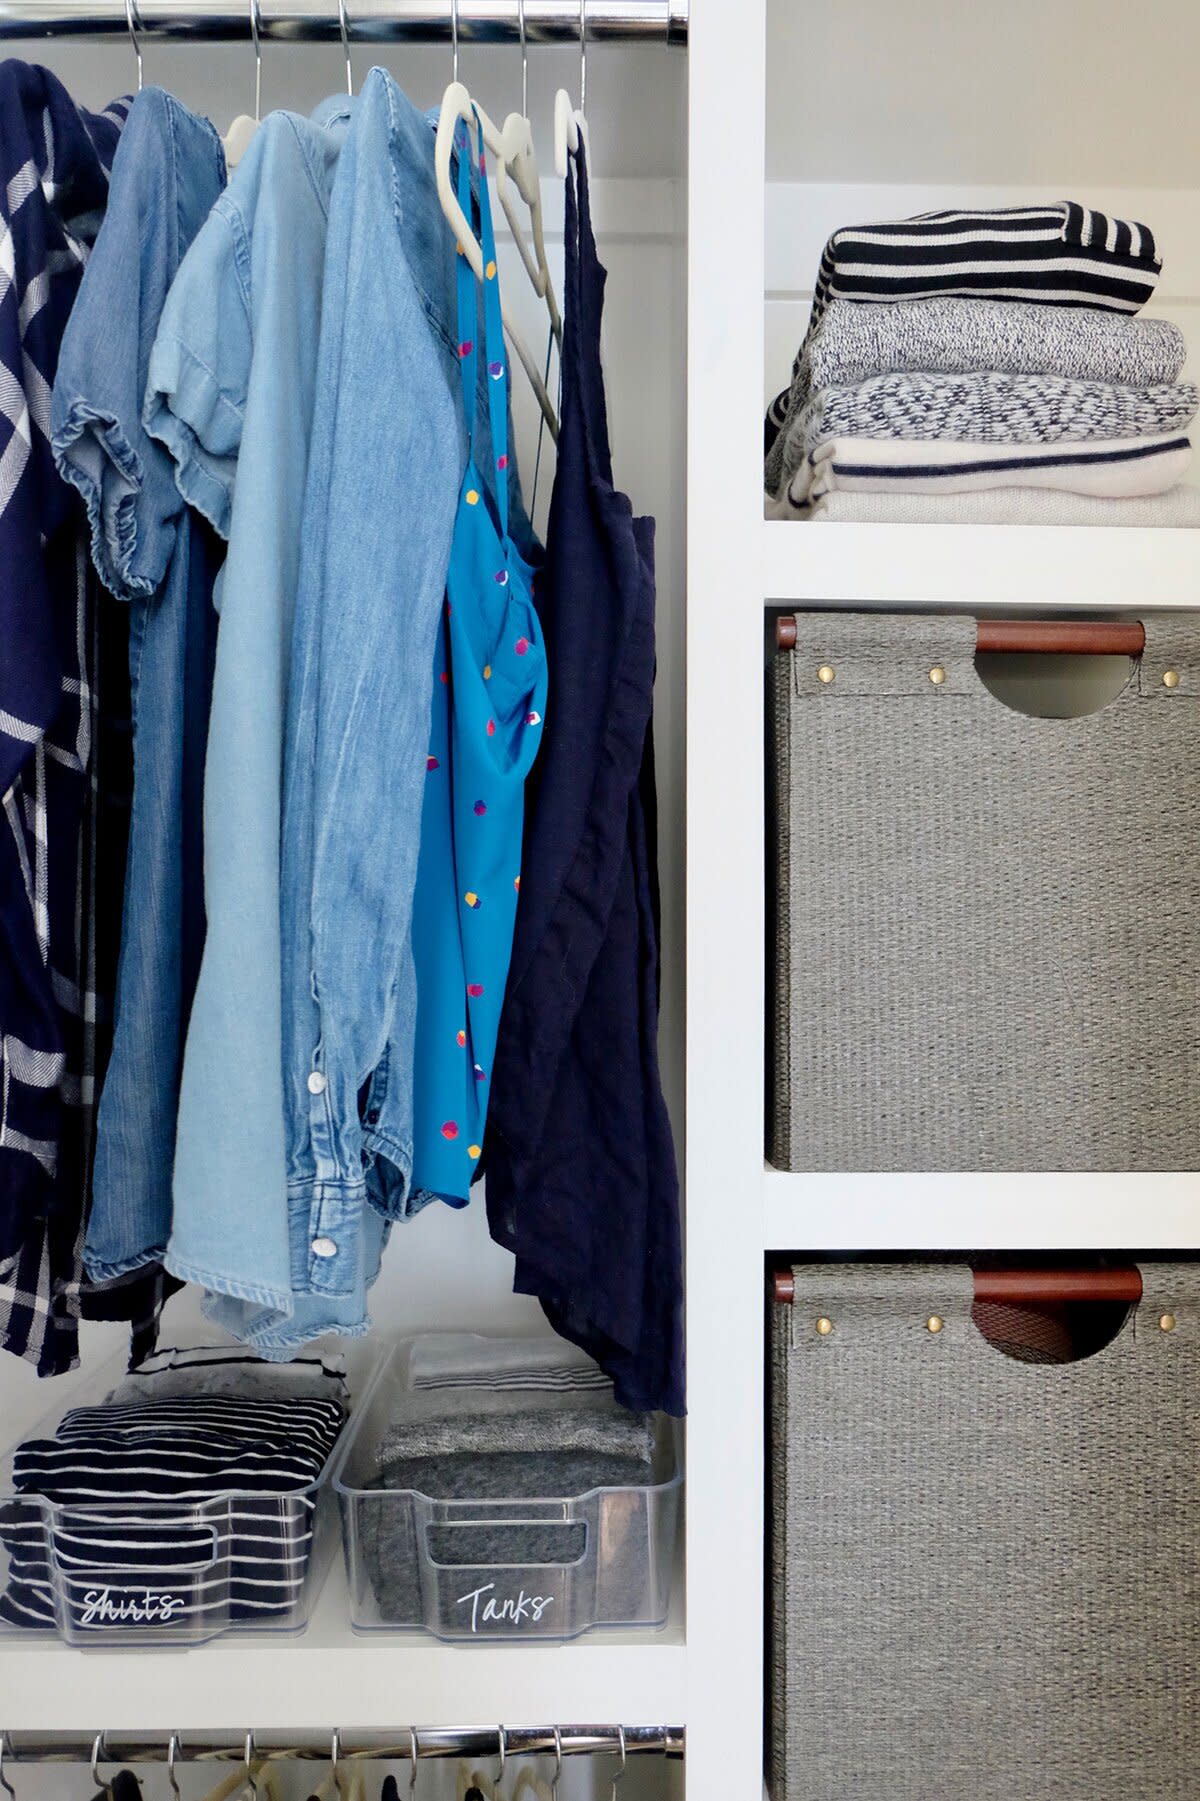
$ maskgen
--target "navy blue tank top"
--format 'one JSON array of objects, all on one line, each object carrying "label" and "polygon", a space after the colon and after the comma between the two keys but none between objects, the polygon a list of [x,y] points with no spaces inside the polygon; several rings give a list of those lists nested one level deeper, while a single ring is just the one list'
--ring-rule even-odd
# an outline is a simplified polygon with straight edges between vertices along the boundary
[{"label": "navy blue tank top", "polygon": [[600,351],[605,271],[598,260],[590,215],[585,155],[581,147],[566,181],[564,323],[560,443],[537,600],[551,677],[541,754],[527,793],[527,832],[512,958],[494,1065],[485,1152],[487,1206],[492,1237],[516,1256],[515,1289],[537,1297],[557,1332],[586,1349],[613,1378],[618,1399],[630,1408],[683,1413],[682,1261],[677,1170],[658,1066],[658,909],[652,719],[655,648],[654,520],[634,517],[629,498],[614,487]]}]

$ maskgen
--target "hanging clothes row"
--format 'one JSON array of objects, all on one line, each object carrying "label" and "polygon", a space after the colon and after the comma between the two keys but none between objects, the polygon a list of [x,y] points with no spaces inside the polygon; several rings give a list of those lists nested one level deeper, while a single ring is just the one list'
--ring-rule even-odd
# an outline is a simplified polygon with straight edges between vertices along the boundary
[{"label": "hanging clothes row", "polygon": [[462,1207],[485,1168],[492,1235],[516,1254],[516,1285],[610,1372],[626,1405],[683,1410],[678,1180],[657,1068],[657,924],[651,724],[654,659],[653,528],[614,486],[599,354],[603,281],[588,208],[585,134],[568,158],[561,438],[544,553],[526,515],[512,441],[508,364],[484,142],[496,129],[470,104],[454,130],[453,192],[481,252],[479,280],[448,222],[434,163],[439,112],[420,113],[384,69],[307,118],[279,111],[260,123],[229,177],[217,131],[159,88],[90,116],[46,70],[0,66],[0,133],[15,276],[3,301],[9,502],[0,516],[6,614],[0,688],[6,826],[2,853],[0,1205],[0,1342],[50,1375],[75,1363],[80,1313],[133,1319],[144,1355],[166,1295],[182,1280],[202,1285],[208,1317],[261,1355],[285,1360],[319,1333],[365,1334],[368,1296],[391,1231],[437,1199]]}]

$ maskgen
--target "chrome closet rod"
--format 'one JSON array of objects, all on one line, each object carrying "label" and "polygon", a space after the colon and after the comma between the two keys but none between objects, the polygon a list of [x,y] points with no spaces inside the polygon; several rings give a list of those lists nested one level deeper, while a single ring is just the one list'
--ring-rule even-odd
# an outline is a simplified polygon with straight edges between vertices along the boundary
[{"label": "chrome closet rod", "polygon": [[[129,36],[126,0],[4,0],[0,5],[0,39],[48,37],[113,38]],[[134,0],[134,12],[140,36],[195,41],[245,41],[251,36],[249,7],[237,0]],[[450,41],[453,0],[346,0],[346,22],[351,42],[405,43]],[[586,0],[587,44],[641,42],[686,43],[690,0]],[[278,41],[336,41],[342,34],[337,0],[260,0],[260,37]],[[461,43],[520,44],[521,40],[519,0],[457,0],[457,28]],[[525,35],[529,44],[578,45],[580,37],[580,0],[524,0]]]},{"label": "chrome closet rod", "polygon": [[[416,1751],[419,1759],[457,1757],[499,1758],[501,1730],[506,1756],[554,1755],[559,1747],[563,1755],[620,1755],[621,1732],[628,1755],[658,1754],[678,1758],[684,1755],[685,1735],[682,1726],[570,1725],[557,1727],[507,1726],[415,1729]],[[54,1763],[90,1763],[95,1735],[32,1738],[22,1734],[4,1735],[4,1765]],[[412,1758],[412,1745],[407,1728],[395,1729],[395,1740],[379,1732],[369,1736],[346,1731],[339,1733],[339,1758],[402,1763]],[[176,1741],[176,1762],[244,1760],[246,1735],[213,1737],[205,1734],[178,1734]],[[105,1765],[168,1762],[169,1742],[115,1734],[104,1738],[98,1761]],[[311,1743],[279,1746],[255,1741],[254,1756],[272,1761],[330,1761],[331,1733]]]}]

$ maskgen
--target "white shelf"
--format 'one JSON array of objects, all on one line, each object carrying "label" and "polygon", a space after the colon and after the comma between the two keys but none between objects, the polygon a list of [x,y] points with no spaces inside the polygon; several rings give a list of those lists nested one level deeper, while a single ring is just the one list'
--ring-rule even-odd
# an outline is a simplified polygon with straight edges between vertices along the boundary
[{"label": "white shelf", "polygon": [[1164,1250],[1200,1248],[1200,1175],[1193,1173],[787,1173],[766,1166],[764,1202],[764,1248],[768,1250],[834,1251],[1000,1249],[1033,1250],[1142,1248]]},{"label": "white shelf", "polygon": [[330,1574],[311,1625],[303,1636],[227,1635],[189,1651],[80,1651],[46,1640],[0,1639],[0,1725],[14,1733],[56,1730],[121,1733],[222,1732],[251,1723],[280,1734],[336,1723],[347,1729],[386,1729],[387,1723],[435,1726],[498,1720],[596,1720],[649,1725],[686,1723],[686,1650],[683,1638],[683,1574],[676,1572],[671,1619],[661,1632],[594,1632],[567,1644],[449,1645],[420,1634],[355,1635],[350,1628],[344,1573],[339,1560]]},{"label": "white shelf", "polygon": [[1167,608],[1200,606],[1200,530],[1097,527],[833,524],[786,521],[762,521],[762,589],[768,603],[853,603],[871,607],[901,608],[912,605],[1018,610]]}]

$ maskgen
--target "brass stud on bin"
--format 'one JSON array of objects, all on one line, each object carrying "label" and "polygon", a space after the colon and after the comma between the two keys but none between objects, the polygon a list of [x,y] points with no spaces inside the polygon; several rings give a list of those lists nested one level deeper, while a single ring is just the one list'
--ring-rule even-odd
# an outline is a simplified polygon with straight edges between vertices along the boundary
[{"label": "brass stud on bin", "polygon": [[817,671],[818,678],[821,683],[827,685],[833,682],[835,678],[835,671],[833,667],[827,664],[823,664]]},{"label": "brass stud on bin", "polygon": [[1179,671],[1173,668],[1165,671],[1162,678],[1163,685],[1172,690],[1179,685],[1180,677]]},{"label": "brass stud on bin", "polygon": [[1159,1324],[1161,1330],[1168,1333],[1175,1330],[1177,1323],[1176,1316],[1170,1313],[1165,1313],[1160,1317]]},{"label": "brass stud on bin", "polygon": [[819,1335],[824,1337],[830,1335],[833,1331],[833,1321],[827,1317],[823,1316],[816,1321],[816,1329]]},{"label": "brass stud on bin", "polygon": [[934,665],[929,672],[929,680],[935,685],[940,685],[944,683],[946,678],[946,670],[941,666]]},{"label": "brass stud on bin", "polygon": [[926,1326],[929,1333],[936,1335],[942,1331],[944,1326],[944,1320],[935,1314],[929,1317],[926,1322]]}]

